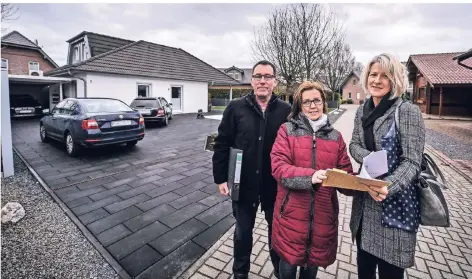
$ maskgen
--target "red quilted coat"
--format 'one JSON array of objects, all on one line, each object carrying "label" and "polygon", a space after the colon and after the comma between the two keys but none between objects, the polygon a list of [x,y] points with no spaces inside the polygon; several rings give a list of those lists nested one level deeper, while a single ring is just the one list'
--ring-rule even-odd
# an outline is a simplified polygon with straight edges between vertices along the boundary
[{"label": "red quilted coat", "polygon": [[[311,126],[303,115],[284,124],[280,128],[271,153],[272,173],[278,184],[278,190],[274,210],[274,215],[272,227],[272,247],[279,255],[283,259],[292,265],[303,266],[319,266],[325,268],[334,262],[336,258],[338,227],[338,215],[339,209],[336,188],[323,187],[318,184],[313,185],[311,181],[314,171],[322,169],[337,168],[352,173],[352,166],[346,150],[346,146],[340,133],[328,123],[313,135]],[[349,195],[354,193],[350,191],[338,189],[342,193]]]}]

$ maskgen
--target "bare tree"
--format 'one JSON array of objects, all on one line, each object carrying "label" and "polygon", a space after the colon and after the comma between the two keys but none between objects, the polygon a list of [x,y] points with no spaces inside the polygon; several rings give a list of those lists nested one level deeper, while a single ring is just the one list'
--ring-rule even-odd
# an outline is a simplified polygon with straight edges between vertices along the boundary
[{"label": "bare tree", "polygon": [[341,26],[338,22],[336,15],[330,10],[324,6],[319,4],[294,4],[283,6],[274,10],[270,15],[267,23],[255,32],[255,38],[252,45],[252,49],[256,59],[265,59],[275,63],[280,74],[281,82],[287,86],[287,94],[293,94],[294,88],[292,87],[303,80],[319,80],[325,69],[330,57],[331,50],[335,45],[339,36],[342,32]]},{"label": "bare tree", "polygon": [[286,85],[288,93],[293,93],[293,85],[300,80],[301,72],[300,46],[298,44],[297,32],[295,32],[295,25],[293,15],[287,9],[281,8],[274,11],[265,25],[255,32],[255,38],[252,45],[253,54],[257,60],[264,59],[270,61],[276,65],[278,72],[278,81]]},{"label": "bare tree", "polygon": [[345,77],[355,68],[356,64],[355,58],[353,56],[350,47],[344,42],[344,38],[340,37],[336,42],[333,47],[330,51],[329,57],[327,61],[326,66],[323,72],[323,76],[322,80],[326,87],[327,87],[333,92],[339,92],[339,89]]},{"label": "bare tree", "polygon": [[[18,19],[19,17],[17,14],[19,9],[18,8],[17,6],[10,3],[1,3],[1,22],[3,23],[7,21],[10,21]],[[4,31],[7,29],[2,26],[1,30]]]},{"label": "bare tree", "polygon": [[354,69],[353,70],[359,73],[361,73],[363,71],[364,65],[360,62],[356,61],[354,67]]}]

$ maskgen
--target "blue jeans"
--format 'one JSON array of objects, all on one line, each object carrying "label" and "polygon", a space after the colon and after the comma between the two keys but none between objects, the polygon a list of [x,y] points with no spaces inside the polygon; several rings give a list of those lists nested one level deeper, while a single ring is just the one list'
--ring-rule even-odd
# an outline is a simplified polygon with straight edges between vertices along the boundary
[{"label": "blue jeans", "polygon": [[[291,265],[287,262],[281,259],[279,265],[279,271],[280,279],[294,279],[296,278],[297,268],[298,266]],[[299,279],[315,279],[317,274],[318,268],[317,266],[309,266],[305,269],[304,267],[300,267],[300,272]]]}]

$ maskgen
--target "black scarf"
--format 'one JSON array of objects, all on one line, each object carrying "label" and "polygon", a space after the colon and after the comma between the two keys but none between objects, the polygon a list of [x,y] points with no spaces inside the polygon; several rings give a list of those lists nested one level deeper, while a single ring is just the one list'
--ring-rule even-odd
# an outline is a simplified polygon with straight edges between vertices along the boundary
[{"label": "black scarf", "polygon": [[373,129],[374,123],[378,118],[382,117],[385,113],[395,102],[397,98],[390,99],[391,93],[388,93],[383,97],[378,105],[374,107],[373,99],[372,97],[368,99],[364,105],[363,110],[363,115],[361,118],[362,122],[362,126],[364,130],[364,139],[366,146],[367,150],[371,151],[375,151],[375,145]]}]

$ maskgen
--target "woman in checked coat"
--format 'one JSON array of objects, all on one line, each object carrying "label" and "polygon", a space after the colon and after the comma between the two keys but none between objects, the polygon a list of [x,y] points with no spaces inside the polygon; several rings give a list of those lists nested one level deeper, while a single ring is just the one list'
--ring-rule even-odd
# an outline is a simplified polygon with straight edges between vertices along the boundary
[{"label": "woman in checked coat", "polygon": [[[377,188],[373,187],[367,192],[359,192],[353,199],[350,227],[353,239],[357,242],[357,255],[358,275],[359,279],[370,278],[375,278],[377,266],[380,278],[396,279],[404,277],[404,269],[414,265],[416,235],[419,225],[419,201],[417,196],[415,183],[420,169],[425,140],[425,130],[422,115],[418,107],[410,103],[402,101],[401,97],[407,85],[406,69],[399,61],[389,54],[382,54],[373,58],[364,68],[361,78],[362,88],[372,96],[364,104],[359,107],[355,116],[353,133],[349,148],[352,158],[359,163],[373,151],[386,150],[388,155],[388,173],[378,178],[392,183],[389,187]],[[397,107],[399,108],[399,127],[396,127],[394,118]]]}]

